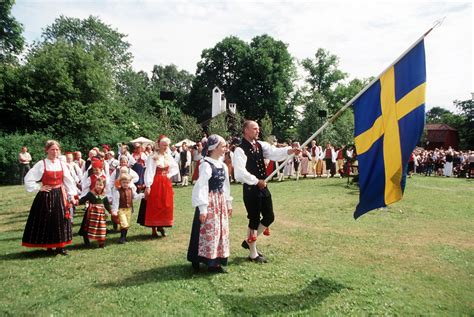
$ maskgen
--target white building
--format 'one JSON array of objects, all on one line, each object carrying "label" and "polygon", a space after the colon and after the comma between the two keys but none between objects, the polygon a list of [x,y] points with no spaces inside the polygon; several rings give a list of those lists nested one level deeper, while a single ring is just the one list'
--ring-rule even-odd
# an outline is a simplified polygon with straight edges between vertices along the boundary
[{"label": "white building", "polygon": [[214,117],[219,114],[226,111],[227,106],[227,102],[223,91],[221,91],[218,87],[214,87],[212,91],[212,117]]}]

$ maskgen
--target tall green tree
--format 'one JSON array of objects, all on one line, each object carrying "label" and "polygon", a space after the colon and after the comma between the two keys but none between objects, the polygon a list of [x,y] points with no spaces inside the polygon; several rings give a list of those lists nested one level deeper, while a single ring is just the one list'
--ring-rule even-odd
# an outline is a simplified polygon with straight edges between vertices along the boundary
[{"label": "tall green tree", "polygon": [[176,99],[172,102],[172,106],[183,110],[187,105],[189,93],[190,93],[194,76],[185,70],[180,70],[173,64],[168,65],[154,65],[151,76],[151,84],[153,88],[162,91],[169,91],[174,93]]},{"label": "tall green tree", "polygon": [[125,39],[126,35],[119,32],[115,29],[101,21],[98,17],[90,16],[85,19],[74,18],[61,15],[54,23],[46,28],[42,35],[45,43],[54,43],[60,40],[72,46],[81,45],[85,50],[93,55],[95,60],[108,66],[113,70],[114,74],[124,70],[131,66],[132,55],[129,51],[130,45]]},{"label": "tall green tree", "polygon": [[226,113],[222,113],[212,118],[208,126],[208,131],[209,135],[213,134],[217,134],[221,136],[225,139],[228,139],[231,135],[228,129],[228,125],[226,119]]},{"label": "tall green tree", "polygon": [[14,55],[18,55],[22,52],[24,44],[24,39],[22,35],[23,28],[22,24],[17,21],[11,14],[11,10],[15,2],[14,0],[4,0],[0,2],[0,62],[2,63],[7,61],[7,59],[11,59]]},{"label": "tall green tree", "polygon": [[[338,65],[339,61],[338,57],[323,49],[318,49],[314,59],[304,59],[301,64],[307,74],[305,80],[307,85],[299,90],[300,97],[298,101],[303,108],[303,117],[298,130],[301,141],[305,140],[319,128],[327,119],[332,116],[354,96],[367,84],[368,80],[353,79],[347,84],[343,80],[347,78],[347,74],[340,70]],[[353,139],[353,129],[354,125],[352,108],[348,108],[332,125],[327,127],[317,139],[321,144],[329,142],[338,145],[342,145],[352,143]],[[327,118],[319,118],[319,111],[326,111]]]},{"label": "tall green tree", "polygon": [[260,124],[260,135],[262,140],[267,141],[272,134],[273,129],[273,125],[271,117],[267,114],[265,114],[264,118],[261,119]]},{"label": "tall green tree", "polygon": [[447,122],[443,122],[443,116],[447,115],[452,114],[450,111],[444,108],[440,107],[434,107],[427,111],[425,116],[426,118],[426,123],[445,123]]},{"label": "tall green tree", "polygon": [[301,64],[305,70],[309,73],[305,80],[309,85],[312,91],[313,92],[317,92],[327,99],[331,99],[332,93],[336,87],[335,86],[347,77],[347,74],[343,72],[338,68],[339,64],[339,60],[337,56],[321,48],[315,53],[314,59],[307,58],[302,60]]},{"label": "tall green tree", "polygon": [[27,63],[18,70],[17,100],[8,105],[8,116],[2,118],[4,127],[7,127],[10,131],[21,130],[25,132],[44,131],[58,137],[64,137],[68,135],[104,135],[113,115],[117,113],[109,99],[113,86],[110,71],[98,63],[91,54],[78,47],[72,47],[60,41],[53,44],[46,44],[30,52],[26,59]]},{"label": "tall green tree", "polygon": [[462,122],[458,128],[460,136],[460,147],[463,149],[474,149],[474,99],[471,99],[462,101],[456,100],[454,103],[456,107],[460,112],[460,116],[463,118]]},{"label": "tall green tree", "polygon": [[190,96],[190,100],[186,112],[196,116],[201,122],[209,118],[211,113],[211,91],[216,85],[223,90],[228,102],[236,103],[238,111],[245,117],[250,119],[259,120],[263,118],[267,112],[273,120],[275,133],[280,133],[294,121],[294,109],[288,104],[287,100],[294,87],[292,82],[295,77],[295,68],[292,58],[287,49],[287,45],[266,35],[256,37],[248,44],[236,37],[228,37],[216,44],[213,48],[204,50],[199,63]]},{"label": "tall green tree", "polygon": [[217,86],[225,93],[228,102],[237,103],[240,112],[242,105],[241,99],[241,84],[244,77],[245,66],[247,62],[250,49],[247,43],[234,36],[229,36],[218,43],[212,48],[208,49],[204,49],[201,55],[201,59],[197,64],[196,76],[193,81],[188,107],[185,110],[185,112],[196,117],[201,122],[211,117],[211,107],[212,89]]}]

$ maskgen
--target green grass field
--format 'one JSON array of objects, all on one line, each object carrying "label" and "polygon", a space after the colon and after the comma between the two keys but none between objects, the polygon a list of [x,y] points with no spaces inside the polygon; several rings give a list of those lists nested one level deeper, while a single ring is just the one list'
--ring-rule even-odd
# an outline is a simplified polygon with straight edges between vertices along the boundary
[{"label": "green grass field", "polygon": [[108,234],[106,249],[85,248],[77,232],[83,213],[76,214],[73,245],[68,248],[70,256],[47,256],[43,250],[26,249],[20,245],[25,222],[34,196],[19,186],[0,187],[0,315],[7,315],[180,315],[396,315],[443,315],[447,316],[474,315],[474,182],[462,179],[430,178],[419,176],[408,180],[405,198],[387,209],[374,211],[354,222],[352,214],[359,198],[356,187],[346,188],[346,181],[338,179],[309,179],[270,184],[276,215],[271,236],[258,239],[260,249],[271,262],[263,265],[247,262],[247,252],[239,246],[246,233],[246,216],[242,201],[241,185],[233,185],[234,213],[231,225],[231,254],[228,274],[209,275],[205,273],[194,274],[186,257],[193,212],[191,205],[191,188],[175,188],[175,227],[168,231],[168,237],[154,240],[150,239],[150,231],[134,223],[129,232],[129,244],[118,245],[119,233]]}]

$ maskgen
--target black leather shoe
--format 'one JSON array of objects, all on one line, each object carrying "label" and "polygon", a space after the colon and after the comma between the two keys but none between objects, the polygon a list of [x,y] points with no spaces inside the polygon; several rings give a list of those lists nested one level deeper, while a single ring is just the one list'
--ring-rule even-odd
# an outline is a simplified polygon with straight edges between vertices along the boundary
[{"label": "black leather shoe", "polygon": [[227,271],[224,267],[220,266],[216,267],[208,267],[208,272],[211,273],[227,273]]},{"label": "black leather shoe", "polygon": [[200,266],[199,262],[192,262],[192,267],[195,273],[198,273],[200,270]]},{"label": "black leather shoe", "polygon": [[68,254],[68,252],[63,248],[57,248],[56,250],[57,254],[64,255],[62,256],[67,256]]},{"label": "black leather shoe", "polygon": [[162,228],[158,227],[157,229],[161,234],[162,237],[166,237],[167,235],[164,229],[165,228]]},{"label": "black leather shoe", "polygon": [[[243,240],[242,245],[241,243],[242,248],[247,249],[249,249],[249,246],[247,240]],[[264,256],[261,252],[257,251],[258,255],[262,257]]]},{"label": "black leather shoe", "polygon": [[249,261],[257,263],[268,263],[267,259],[264,257],[260,255],[257,256],[257,257],[253,259],[250,257],[248,257]]}]

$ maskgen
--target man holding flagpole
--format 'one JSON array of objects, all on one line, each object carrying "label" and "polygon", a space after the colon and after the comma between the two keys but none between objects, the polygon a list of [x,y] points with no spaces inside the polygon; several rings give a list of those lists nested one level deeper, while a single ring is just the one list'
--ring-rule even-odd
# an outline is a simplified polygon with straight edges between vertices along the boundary
[{"label": "man holding flagpole", "polygon": [[267,176],[264,161],[265,158],[275,161],[282,161],[292,154],[299,154],[300,150],[289,147],[277,148],[266,142],[258,141],[259,131],[259,125],[254,121],[249,120],[244,122],[243,129],[243,139],[239,147],[237,147],[234,153],[234,171],[235,179],[243,184],[243,198],[249,221],[247,234],[247,238],[242,242],[242,247],[250,250],[249,260],[258,263],[266,263],[267,259],[262,254],[257,251],[256,242],[258,236],[262,233],[267,236],[270,235],[269,227],[274,220],[274,215],[271,194],[267,187],[265,179]]}]

